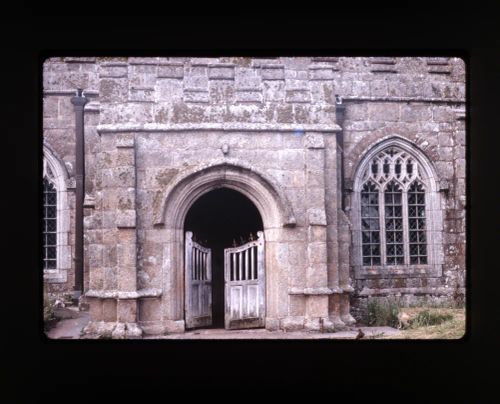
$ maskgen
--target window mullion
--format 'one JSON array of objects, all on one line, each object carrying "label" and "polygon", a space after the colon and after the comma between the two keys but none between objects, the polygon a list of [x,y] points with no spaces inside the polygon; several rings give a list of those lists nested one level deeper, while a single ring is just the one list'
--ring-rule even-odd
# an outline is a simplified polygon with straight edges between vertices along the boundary
[{"label": "window mullion", "polygon": [[387,266],[386,257],[386,247],[385,224],[385,202],[383,190],[380,186],[378,190],[379,200],[379,204],[380,232],[381,266]]}]

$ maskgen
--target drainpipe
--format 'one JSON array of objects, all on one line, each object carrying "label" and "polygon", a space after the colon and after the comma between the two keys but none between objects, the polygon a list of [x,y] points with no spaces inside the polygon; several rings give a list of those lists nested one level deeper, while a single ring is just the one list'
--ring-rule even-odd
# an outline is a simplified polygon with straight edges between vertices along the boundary
[{"label": "drainpipe", "polygon": [[84,186],[85,173],[84,154],[84,107],[88,100],[83,94],[83,89],[77,89],[76,96],[72,97],[70,102],[74,105],[75,115],[76,154],[75,174],[76,186],[75,228],[75,275],[73,301],[78,304],[78,300],[83,293],[83,277],[84,273],[83,268],[83,207],[85,191]]},{"label": "drainpipe", "polygon": [[345,104],[344,104],[341,96],[335,94],[336,112],[336,123],[340,126],[341,130],[336,133],[336,138],[338,149],[340,152],[340,160],[341,192],[341,207],[345,212],[345,196],[344,159],[344,136],[343,129],[345,113]]}]

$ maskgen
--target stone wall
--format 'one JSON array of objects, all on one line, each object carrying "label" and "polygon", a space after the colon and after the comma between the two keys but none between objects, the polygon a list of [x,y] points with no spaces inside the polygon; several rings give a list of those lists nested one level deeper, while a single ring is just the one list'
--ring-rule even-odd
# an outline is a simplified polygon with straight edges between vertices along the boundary
[{"label": "stone wall", "polygon": [[[125,258],[122,248],[137,249],[136,260],[131,249],[126,255],[134,262],[137,278],[129,291],[155,290],[133,307],[117,308],[116,299],[104,299],[94,309],[95,318],[111,321],[121,315],[128,320],[147,318],[152,327],[162,321],[176,321],[173,309],[158,294],[169,292],[165,280],[166,261],[172,259],[163,238],[167,233],[155,229],[154,212],[162,202],[163,192],[177,176],[206,162],[226,159],[248,165],[274,181],[290,201],[297,227],[281,230],[275,252],[283,268],[292,268],[280,282],[281,288],[279,318],[292,327],[305,324],[308,311],[318,313],[326,302],[327,314],[338,326],[351,321],[348,302],[358,307],[368,295],[399,293],[410,296],[425,294],[448,297],[463,292],[465,268],[465,125],[464,117],[465,67],[459,58],[349,58],[345,57],[253,58],[226,57],[214,58],[100,58],[51,58],[44,62],[44,95],[43,110],[44,138],[65,162],[70,176],[74,175],[74,114],[70,99],[77,87],[83,88],[90,101],[85,108],[86,166],[85,253],[85,290],[121,290],[120,260]],[[351,266],[351,211],[349,189],[355,171],[364,153],[378,141],[395,135],[408,139],[423,151],[433,163],[439,177],[444,212],[443,235],[443,276],[438,278],[356,279]],[[343,125],[344,149],[340,148],[337,139],[336,94],[346,108]],[[304,288],[316,288],[314,279],[331,290],[325,299],[304,293]],[[74,274],[70,271],[67,284],[51,287],[72,289]],[[342,154],[345,162],[344,191],[339,167]],[[346,213],[340,209],[342,193],[346,193]],[[325,266],[323,275],[314,274],[317,266]],[[325,252],[321,252],[311,250],[313,244]],[[69,201],[73,212],[74,197]],[[74,229],[74,213],[70,220]]]}]

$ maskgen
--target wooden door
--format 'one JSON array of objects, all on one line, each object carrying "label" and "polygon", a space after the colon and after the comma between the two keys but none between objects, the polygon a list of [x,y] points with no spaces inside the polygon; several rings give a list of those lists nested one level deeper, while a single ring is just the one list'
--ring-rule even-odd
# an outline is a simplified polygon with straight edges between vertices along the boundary
[{"label": "wooden door", "polygon": [[241,246],[232,248],[224,249],[225,288],[225,329],[236,329],[264,327],[265,307],[264,251],[264,239],[263,232],[257,232],[258,239],[247,243]]},{"label": "wooden door", "polygon": [[193,240],[193,233],[188,231],[185,236],[185,280],[186,296],[185,301],[186,323],[186,328],[196,328],[210,326],[212,325],[212,292],[211,249],[202,246]]}]

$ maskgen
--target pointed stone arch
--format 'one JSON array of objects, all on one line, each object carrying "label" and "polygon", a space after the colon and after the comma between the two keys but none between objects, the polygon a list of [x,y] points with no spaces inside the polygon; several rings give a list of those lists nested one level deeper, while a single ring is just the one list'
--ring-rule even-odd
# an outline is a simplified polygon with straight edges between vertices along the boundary
[{"label": "pointed stone arch", "polygon": [[364,153],[361,154],[356,168],[353,175],[352,180],[354,186],[354,190],[359,190],[361,179],[361,172],[362,174],[373,157],[385,149],[393,146],[397,147],[405,151],[414,157],[422,168],[425,175],[423,179],[431,187],[432,191],[437,191],[439,182],[437,173],[432,163],[425,153],[416,145],[404,137],[398,135],[394,135],[387,138],[379,139],[371,144]]},{"label": "pointed stone arch", "polygon": [[56,211],[56,222],[57,234],[56,241],[57,245],[56,252],[56,269],[44,269],[44,279],[51,283],[63,283],[67,281],[68,272],[71,268],[71,247],[69,243],[70,221],[70,212],[69,207],[67,182],[69,178],[68,172],[64,163],[50,145],[44,139],[43,146],[43,169],[42,178],[46,177],[54,186],[57,192]]}]

